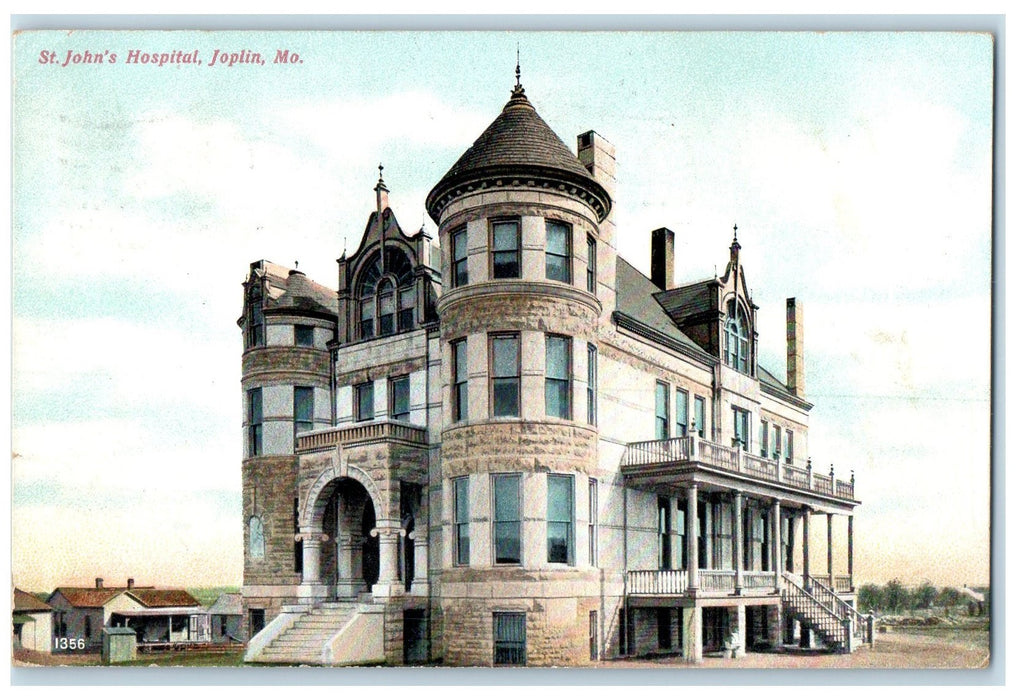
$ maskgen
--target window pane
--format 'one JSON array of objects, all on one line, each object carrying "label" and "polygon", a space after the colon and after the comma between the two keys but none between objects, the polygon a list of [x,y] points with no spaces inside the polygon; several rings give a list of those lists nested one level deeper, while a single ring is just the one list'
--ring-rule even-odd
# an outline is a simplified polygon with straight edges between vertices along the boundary
[{"label": "window pane", "polygon": [[678,390],[676,393],[676,412],[675,419],[677,426],[677,437],[683,437],[687,435],[688,411],[688,395],[685,391]]},{"label": "window pane", "polygon": [[495,519],[499,521],[513,521],[518,519],[520,502],[519,501],[519,477],[515,475],[495,475]]},{"label": "window pane", "polygon": [[525,613],[494,613],[494,665],[525,665],[526,661],[525,649],[526,645]]},{"label": "window pane", "polygon": [[453,234],[453,251],[454,259],[458,261],[467,257],[467,237],[465,229],[462,229]]},{"label": "window pane", "polygon": [[545,392],[546,414],[547,416],[567,419],[570,418],[570,383],[565,380],[548,379],[546,381]]},{"label": "window pane", "polygon": [[567,379],[569,375],[569,371],[570,339],[565,337],[557,336],[546,336],[546,376],[550,378],[559,379]]},{"label": "window pane", "polygon": [[309,387],[294,387],[294,419],[299,422],[312,421],[314,401],[313,388]]},{"label": "window pane", "polygon": [[597,389],[597,354],[596,347],[591,344],[587,346],[587,422],[596,425]]},{"label": "window pane", "polygon": [[263,418],[262,409],[262,392],[260,388],[250,390],[249,395],[250,402],[249,406],[250,414],[250,422],[255,423],[261,423]]},{"label": "window pane", "polygon": [[298,324],[295,327],[295,344],[299,346],[309,347],[313,347],[314,343],[314,327],[312,326]]},{"label": "window pane", "polygon": [[357,404],[357,420],[369,420],[373,419],[373,383],[369,382],[357,386],[356,390]]},{"label": "window pane", "polygon": [[495,252],[493,258],[493,270],[495,278],[513,278],[519,276],[519,271],[518,254],[516,250],[511,252]]},{"label": "window pane", "polygon": [[517,379],[496,379],[493,383],[493,416],[515,416],[519,415],[519,383]]},{"label": "window pane", "polygon": [[460,523],[468,521],[469,517],[468,478],[460,478],[455,480],[455,520]]},{"label": "window pane", "polygon": [[392,395],[391,399],[392,403],[391,411],[393,419],[398,420],[407,420],[409,416],[409,377],[400,377],[391,381],[391,387]]},{"label": "window pane", "polygon": [[518,248],[518,224],[515,222],[499,222],[494,224],[493,229],[493,251],[505,251],[510,250],[515,252]]},{"label": "window pane", "polygon": [[704,438],[705,432],[705,401],[703,397],[695,396],[695,426],[699,436]]},{"label": "window pane", "polygon": [[515,336],[501,336],[493,338],[493,377],[517,376],[518,370],[519,339]]},{"label": "window pane", "polygon": [[547,522],[548,543],[548,562],[555,563],[569,563],[569,557],[570,523]]},{"label": "window pane", "polygon": [[596,242],[591,236],[587,238],[587,291],[595,294],[596,290]]},{"label": "window pane", "polygon": [[571,476],[553,475],[548,475],[548,519],[555,521],[570,521],[572,514],[572,480]]},{"label": "window pane", "polygon": [[570,228],[566,225],[559,222],[548,221],[546,225],[547,241],[547,252],[561,256],[566,256],[569,252],[569,242]]},{"label": "window pane", "polygon": [[660,440],[669,438],[669,386],[662,382],[657,382],[656,387],[656,439]]},{"label": "window pane", "polygon": [[521,563],[520,503],[519,486],[520,480],[518,475],[494,475],[494,509],[495,563]]}]

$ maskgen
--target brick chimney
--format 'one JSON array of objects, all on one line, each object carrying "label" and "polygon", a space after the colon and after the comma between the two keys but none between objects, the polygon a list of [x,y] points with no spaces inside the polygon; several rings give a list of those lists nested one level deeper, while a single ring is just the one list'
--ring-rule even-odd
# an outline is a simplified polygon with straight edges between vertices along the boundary
[{"label": "brick chimney", "polygon": [[96,577],[95,582],[95,588],[98,589],[102,589],[103,587],[103,582],[104,584],[103,578]]},{"label": "brick chimney", "polygon": [[594,131],[587,131],[577,136],[578,147],[577,152],[579,161],[590,173],[593,177],[607,192],[611,199],[615,198],[616,180],[616,166],[615,147],[603,137]]},{"label": "brick chimney", "polygon": [[128,578],[127,581],[127,589],[130,590],[134,588],[135,580],[132,578]]},{"label": "brick chimney", "polygon": [[795,297],[786,299],[787,321],[787,385],[791,392],[798,396],[804,397],[805,387],[804,359],[803,346],[803,311],[801,305],[797,304]]},{"label": "brick chimney", "polygon": [[675,236],[674,232],[667,228],[660,228],[653,231],[651,237],[651,281],[662,290],[672,289],[674,285],[674,250]]}]

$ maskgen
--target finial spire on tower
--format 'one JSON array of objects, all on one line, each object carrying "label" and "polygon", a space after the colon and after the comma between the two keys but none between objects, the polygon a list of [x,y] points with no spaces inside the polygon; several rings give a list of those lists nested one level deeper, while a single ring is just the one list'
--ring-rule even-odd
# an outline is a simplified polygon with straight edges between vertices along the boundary
[{"label": "finial spire on tower", "polygon": [[517,59],[515,72],[516,78],[516,84],[512,91],[512,98],[520,97],[525,98],[525,91],[521,84],[520,53],[520,48],[517,42]]}]

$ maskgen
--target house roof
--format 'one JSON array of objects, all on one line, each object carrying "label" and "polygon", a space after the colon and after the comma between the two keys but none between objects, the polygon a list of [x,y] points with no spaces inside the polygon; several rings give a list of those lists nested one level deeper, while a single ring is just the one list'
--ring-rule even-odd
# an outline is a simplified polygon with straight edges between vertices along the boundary
[{"label": "house roof", "polygon": [[19,589],[15,588],[14,593],[14,607],[13,609],[15,613],[42,612],[51,611],[52,607],[32,594]]},{"label": "house roof", "polygon": [[610,199],[603,187],[599,185],[574,154],[540,116],[519,84],[502,111],[455,163],[427,196],[427,208],[433,218],[439,220],[438,201],[449,186],[473,178],[512,174],[555,175],[578,185],[595,194],[604,204],[603,217],[610,208]]},{"label": "house roof", "polygon": [[59,587],[49,596],[48,601],[52,601],[55,595],[60,594],[75,608],[96,608],[101,607],[111,599],[127,589],[120,587],[104,587],[100,588],[90,587]]},{"label": "house roof", "polygon": [[130,595],[149,608],[187,607],[201,605],[187,590],[178,589],[134,588],[129,591]]},{"label": "house roof", "polygon": [[667,314],[676,321],[708,311],[712,308],[712,301],[715,294],[711,287],[716,285],[716,281],[710,278],[671,289],[662,291],[657,291],[654,296]]},{"label": "house roof", "polygon": [[706,352],[677,327],[661,305],[656,295],[659,290],[654,283],[619,255],[616,266],[616,307],[618,311],[653,329],[672,341],[693,351]]},{"label": "house roof", "polygon": [[218,598],[208,609],[208,613],[216,615],[243,615],[242,602],[242,596],[238,593],[223,593]]},{"label": "house roof", "polygon": [[337,308],[337,293],[330,289],[306,277],[304,273],[295,269],[291,270],[269,261],[260,261],[260,269],[268,281],[267,295],[265,302],[265,309],[290,309],[296,311],[308,311],[335,315]]}]

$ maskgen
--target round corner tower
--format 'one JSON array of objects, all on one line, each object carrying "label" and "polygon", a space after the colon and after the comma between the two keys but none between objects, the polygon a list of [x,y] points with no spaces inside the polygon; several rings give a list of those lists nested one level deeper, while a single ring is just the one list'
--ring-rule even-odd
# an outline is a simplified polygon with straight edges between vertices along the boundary
[{"label": "round corner tower", "polygon": [[[581,162],[540,117],[518,83],[503,110],[430,192],[426,208],[439,227],[443,292],[439,302],[443,399],[441,442],[441,483],[444,541],[434,626],[442,629],[444,663],[455,665],[582,665],[591,661],[591,634],[602,622],[602,580],[594,531],[598,507],[596,379],[598,327],[613,308],[613,232],[607,218],[612,205],[610,192],[591,175],[601,168],[613,176],[612,147],[591,131],[578,137]],[[609,166],[593,163],[595,148],[610,156]]]}]

